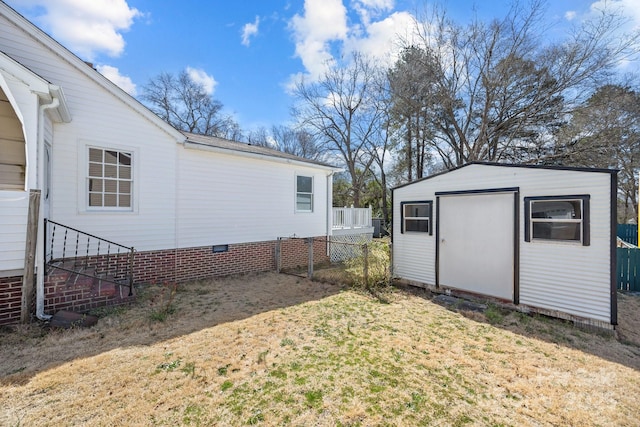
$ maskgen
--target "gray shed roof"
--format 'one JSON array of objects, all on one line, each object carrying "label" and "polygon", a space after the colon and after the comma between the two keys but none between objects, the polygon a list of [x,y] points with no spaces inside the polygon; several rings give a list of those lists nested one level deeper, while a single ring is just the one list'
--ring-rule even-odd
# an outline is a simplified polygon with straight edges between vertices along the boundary
[{"label": "gray shed roof", "polygon": [[305,163],[339,171],[340,168],[330,164],[305,158],[287,153],[274,149],[266,147],[253,145],[246,143],[224,139],[219,137],[202,135],[187,132],[183,132],[186,138],[186,142],[189,143],[217,149],[267,157]]}]

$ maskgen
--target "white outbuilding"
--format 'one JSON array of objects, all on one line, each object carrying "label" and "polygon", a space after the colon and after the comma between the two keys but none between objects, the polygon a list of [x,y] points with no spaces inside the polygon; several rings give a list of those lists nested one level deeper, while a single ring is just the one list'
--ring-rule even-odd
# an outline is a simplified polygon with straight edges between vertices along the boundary
[{"label": "white outbuilding", "polygon": [[616,289],[616,273],[617,171],[605,169],[512,165],[492,163],[471,163],[464,166],[393,188],[393,275],[410,283],[444,292],[478,295],[514,305],[523,311],[533,311],[582,323],[611,328],[617,324]]}]

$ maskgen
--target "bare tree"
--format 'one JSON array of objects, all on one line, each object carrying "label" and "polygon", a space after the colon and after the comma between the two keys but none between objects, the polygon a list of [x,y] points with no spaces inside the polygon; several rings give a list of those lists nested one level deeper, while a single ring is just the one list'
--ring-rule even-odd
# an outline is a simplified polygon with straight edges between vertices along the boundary
[{"label": "bare tree", "polygon": [[285,125],[274,125],[269,131],[264,127],[260,127],[252,131],[247,134],[247,142],[253,145],[262,146],[275,149],[290,154],[312,160],[323,160],[323,153],[318,146],[314,138],[309,132],[304,129],[299,129]]},{"label": "bare tree", "polygon": [[366,185],[367,175],[373,160],[368,149],[376,124],[379,119],[379,112],[372,97],[376,69],[371,61],[360,54],[355,53],[346,67],[328,63],[328,69],[318,82],[299,81],[296,85],[294,92],[298,102],[293,111],[300,124],[314,136],[322,147],[344,164],[350,179],[352,200],[355,206],[360,206],[362,194]]},{"label": "bare tree", "polygon": [[222,114],[223,104],[207,93],[203,85],[193,81],[189,76],[187,72],[183,70],[178,76],[168,73],[162,73],[149,81],[143,88],[141,99],[156,114],[163,120],[179,130],[205,135],[215,136],[235,140],[241,139],[242,133],[238,124],[231,116]]},{"label": "bare tree", "polygon": [[640,169],[640,93],[626,86],[608,84],[601,87],[582,105],[575,110],[568,124],[559,135],[555,156],[550,156],[554,162],[569,165],[619,169],[618,177],[619,197],[622,208],[619,213],[619,220],[623,222],[638,218],[638,185],[636,181],[636,174]]},{"label": "bare tree", "polygon": [[392,153],[397,145],[393,136],[398,132],[394,125],[392,117],[392,92],[390,86],[390,80],[385,70],[379,69],[374,73],[374,84],[372,88],[372,100],[375,110],[373,127],[367,148],[370,157],[373,161],[370,168],[372,180],[377,184],[376,186],[368,185],[379,192],[374,199],[372,205],[380,208],[380,212],[386,224],[390,224],[391,216],[390,195],[388,178],[389,172],[389,165],[399,161],[394,159]]},{"label": "bare tree", "polygon": [[[447,169],[472,161],[521,161],[534,160],[544,153],[543,147],[562,124],[565,114],[581,102],[594,83],[607,77],[617,62],[638,50],[638,32],[624,37],[617,32],[623,18],[614,11],[603,10],[598,17],[573,30],[565,41],[546,44],[542,37],[546,32],[543,0],[532,0],[530,7],[526,8],[515,2],[504,19],[486,23],[476,19],[467,26],[457,25],[448,19],[445,13],[436,9],[429,18],[416,23],[420,44],[434,73],[428,73],[427,78],[437,78],[427,85],[436,102],[430,103],[433,107],[426,117],[425,130],[433,133],[428,145]],[[406,78],[426,78],[419,74],[406,72]]]}]

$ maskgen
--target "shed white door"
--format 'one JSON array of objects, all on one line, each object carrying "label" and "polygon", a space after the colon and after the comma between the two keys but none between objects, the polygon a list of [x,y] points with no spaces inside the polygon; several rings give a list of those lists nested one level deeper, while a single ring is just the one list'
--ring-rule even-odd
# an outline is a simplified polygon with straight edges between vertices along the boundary
[{"label": "shed white door", "polygon": [[440,196],[439,217],[439,284],[445,286],[513,301],[514,283],[514,193],[476,193],[467,195],[450,195]]}]

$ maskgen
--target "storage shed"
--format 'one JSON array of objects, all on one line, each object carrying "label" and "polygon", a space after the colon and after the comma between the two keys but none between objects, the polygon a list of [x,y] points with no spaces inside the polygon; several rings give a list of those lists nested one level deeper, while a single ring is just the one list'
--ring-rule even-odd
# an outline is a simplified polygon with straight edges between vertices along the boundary
[{"label": "storage shed", "polygon": [[459,168],[425,178],[393,189],[393,275],[417,286],[429,287],[444,292],[475,294],[496,299],[516,306],[523,311],[531,311],[611,329],[617,322],[615,270],[616,264],[615,240],[616,236],[617,170],[485,163],[470,163]]}]

